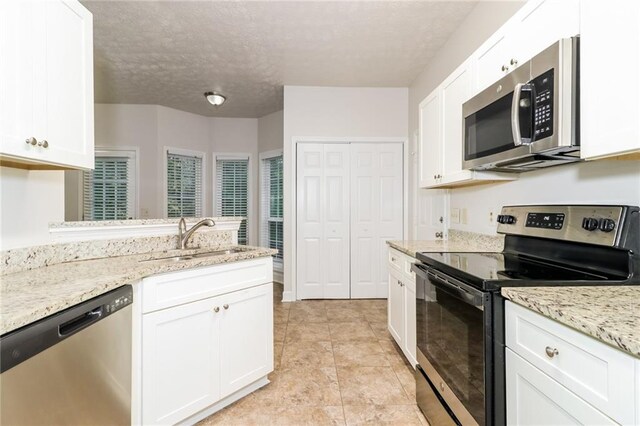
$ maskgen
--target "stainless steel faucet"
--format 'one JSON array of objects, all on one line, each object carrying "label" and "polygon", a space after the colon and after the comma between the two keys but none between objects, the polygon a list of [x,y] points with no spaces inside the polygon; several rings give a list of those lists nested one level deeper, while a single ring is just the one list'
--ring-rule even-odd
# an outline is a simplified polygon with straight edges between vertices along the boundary
[{"label": "stainless steel faucet", "polygon": [[195,224],[193,227],[187,230],[186,220],[182,217],[179,222],[179,249],[186,249],[188,240],[195,231],[199,228],[203,226],[207,226],[211,227],[215,225],[215,222],[211,219],[204,219]]}]

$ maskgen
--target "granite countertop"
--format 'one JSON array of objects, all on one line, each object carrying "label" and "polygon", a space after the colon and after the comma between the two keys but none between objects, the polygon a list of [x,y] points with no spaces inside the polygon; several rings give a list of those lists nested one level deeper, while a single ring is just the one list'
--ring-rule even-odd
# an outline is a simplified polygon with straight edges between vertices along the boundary
[{"label": "granite countertop", "polygon": [[[177,225],[181,218],[169,218],[167,219],[139,219],[117,220],[91,221],[78,221],[56,222],[49,222],[49,229],[87,227],[100,227],[127,226],[158,225]],[[203,217],[199,218],[185,218],[187,224],[192,224],[204,219],[211,219],[215,222],[236,222],[246,219],[243,217]]]},{"label": "granite countertop", "polygon": [[4,334],[23,326],[124,285],[135,283],[147,276],[186,269],[276,255],[276,250],[257,247],[240,246],[243,252],[178,261],[162,260],[157,258],[180,254],[185,255],[234,248],[225,247],[167,251],[67,262],[0,276],[0,334]]},{"label": "granite countertop", "polygon": [[583,286],[581,287],[553,287],[503,288],[501,292],[503,296],[518,304],[544,315],[563,324],[578,330],[626,352],[636,357],[640,357],[640,286],[603,286],[591,287]]},{"label": "granite countertop", "polygon": [[412,257],[416,257],[416,253],[421,252],[502,252],[502,246],[497,243],[491,243],[487,244],[470,239],[471,240],[413,240],[391,241],[387,241],[388,245]]}]

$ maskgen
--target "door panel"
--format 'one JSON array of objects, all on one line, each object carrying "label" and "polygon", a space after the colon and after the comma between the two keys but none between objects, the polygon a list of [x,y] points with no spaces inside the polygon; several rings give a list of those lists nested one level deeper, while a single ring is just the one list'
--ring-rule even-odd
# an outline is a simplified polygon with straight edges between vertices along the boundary
[{"label": "door panel", "polygon": [[273,347],[272,342],[273,330],[272,285],[267,284],[219,297],[221,318],[220,323],[220,383],[221,397],[224,397],[252,383],[273,370]]},{"label": "door panel", "polygon": [[441,144],[440,138],[441,132],[441,105],[440,90],[436,89],[419,105],[419,130],[420,134],[419,153],[419,185],[421,188],[428,187],[437,183],[436,176],[442,173],[442,168],[440,148]]},{"label": "door panel", "polygon": [[389,286],[388,309],[388,329],[390,333],[400,347],[404,347],[404,293],[399,281],[389,273],[388,278]]},{"label": "door panel", "polygon": [[218,317],[214,310],[217,298],[212,298],[151,313],[143,316],[143,328],[145,332],[142,337],[142,386],[145,391],[142,397],[142,419],[144,424],[174,424],[217,401],[220,395],[219,378],[217,374],[219,370],[219,352]]},{"label": "door panel", "polygon": [[[351,179],[353,183],[351,193],[351,237],[354,242],[354,249],[351,254],[351,298],[386,298],[388,294],[387,240],[402,239],[403,223],[403,168],[402,145],[390,143],[353,143],[351,147],[352,158],[351,167]],[[361,251],[364,243],[370,244],[366,249],[367,257]]]},{"label": "door panel", "polygon": [[349,231],[349,146],[345,144],[298,144],[297,166],[297,213],[298,217],[297,230],[298,251],[297,276],[298,297],[302,299],[317,298],[349,298],[349,252],[350,248]]}]

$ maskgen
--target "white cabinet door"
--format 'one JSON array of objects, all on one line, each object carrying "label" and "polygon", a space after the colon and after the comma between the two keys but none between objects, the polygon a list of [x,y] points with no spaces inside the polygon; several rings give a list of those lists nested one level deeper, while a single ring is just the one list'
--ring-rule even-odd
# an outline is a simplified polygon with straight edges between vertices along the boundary
[{"label": "white cabinet door", "polygon": [[511,70],[530,59],[560,39],[576,36],[580,33],[580,0],[537,0],[528,2],[515,16],[508,35],[510,39],[508,46],[509,50],[505,59],[509,63]]},{"label": "white cabinet door", "polygon": [[419,110],[419,187],[428,187],[437,183],[438,179],[438,175],[442,175],[441,140],[441,107],[440,88],[435,90],[420,103]]},{"label": "white cabinet door", "polygon": [[404,329],[405,316],[404,311],[404,293],[402,283],[394,276],[390,274],[389,279],[388,312],[388,330],[400,347],[403,347],[405,330]]},{"label": "white cabinet door", "polygon": [[211,298],[144,315],[142,322],[143,331],[142,336],[142,424],[174,424],[217,401],[220,395],[220,368],[218,327],[222,309],[217,298]]},{"label": "white cabinet door", "polygon": [[[86,168],[92,168],[94,163],[93,94],[93,42],[91,13],[75,0],[28,1],[7,1],[0,3],[0,56],[2,63],[0,67],[0,154],[9,161]],[[33,145],[25,143],[28,138],[36,138],[37,144]]]},{"label": "white cabinet door", "polygon": [[472,80],[470,60],[457,69],[443,82],[441,95],[442,99],[442,119],[443,169],[442,173],[445,178],[453,178],[463,171],[462,163],[463,151],[463,135],[462,128],[463,124],[462,105],[470,98],[472,91]]},{"label": "white cabinet door", "polygon": [[46,31],[46,139],[49,145],[45,152],[47,162],[93,169],[94,163],[93,47],[92,14],[78,2],[74,0],[45,1],[47,18]]},{"label": "white cabinet door", "polygon": [[34,157],[44,149],[26,143],[27,139],[32,137],[41,140],[46,136],[42,118],[46,113],[43,97],[46,92],[44,73],[46,69],[45,10],[41,2],[24,0],[26,1],[0,1],[0,153],[18,157]]},{"label": "white cabinet door", "polygon": [[[580,59],[581,63],[580,94],[581,155],[585,160],[640,151],[640,78],[640,2],[633,0],[593,0],[581,2],[580,11],[581,34]],[[613,76],[611,68],[616,69]]]},{"label": "white cabinet door", "polygon": [[414,368],[417,364],[416,351],[417,340],[416,331],[416,302],[415,281],[413,284],[405,282],[403,287],[404,291],[404,296],[405,340],[403,350],[409,361]]},{"label": "white cabinet door", "polygon": [[506,387],[507,425],[533,425],[537,426],[552,425],[612,425],[616,423],[523,359],[512,351],[506,348]]},{"label": "white cabinet door", "polygon": [[476,92],[480,92],[504,76],[510,69],[510,65],[507,58],[510,50],[508,45],[510,41],[506,32],[508,28],[508,24],[499,30],[486,41],[474,54],[476,80],[475,82]]},{"label": "white cabinet door", "polygon": [[297,146],[297,283],[300,299],[320,298],[349,298],[350,260],[350,219],[349,148],[348,144],[325,144],[305,143]]},{"label": "white cabinet door", "polygon": [[269,284],[235,292],[216,298],[219,302],[221,318],[220,323],[220,385],[221,397],[225,397],[263,377],[273,370],[273,334],[272,285]]},{"label": "white cabinet door", "polygon": [[387,298],[388,272],[387,264],[388,254],[388,247],[385,241],[402,239],[403,231],[403,166],[402,145],[398,143],[350,143],[351,174],[351,298]]}]

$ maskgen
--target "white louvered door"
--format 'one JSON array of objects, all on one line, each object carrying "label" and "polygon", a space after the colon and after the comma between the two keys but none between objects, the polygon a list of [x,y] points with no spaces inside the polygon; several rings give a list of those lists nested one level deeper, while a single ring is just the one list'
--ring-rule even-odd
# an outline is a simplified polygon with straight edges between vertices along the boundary
[{"label": "white louvered door", "polygon": [[402,145],[398,143],[300,143],[297,148],[297,231],[296,274],[299,299],[330,298],[386,298],[388,290],[387,251],[386,240],[403,239],[403,164]]},{"label": "white louvered door", "polygon": [[403,166],[402,145],[397,143],[360,143],[351,145],[351,274],[351,298],[386,298],[388,293],[388,278],[387,259],[388,251],[387,240],[400,240],[403,236]]},{"label": "white louvered door", "polygon": [[297,275],[298,297],[302,299],[325,298],[349,298],[349,157],[349,144],[299,144],[297,158]]}]

